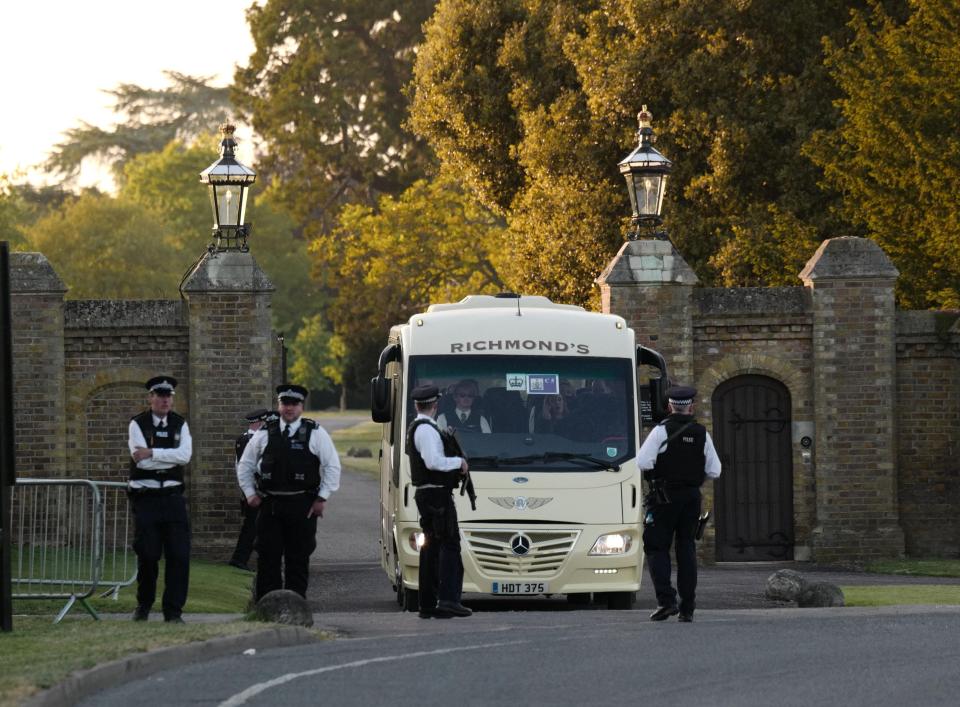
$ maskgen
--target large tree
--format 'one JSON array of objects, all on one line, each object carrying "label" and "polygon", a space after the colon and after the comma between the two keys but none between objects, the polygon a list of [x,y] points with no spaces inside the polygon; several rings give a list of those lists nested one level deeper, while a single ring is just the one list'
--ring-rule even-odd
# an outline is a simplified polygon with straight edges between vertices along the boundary
[{"label": "large tree", "polygon": [[653,110],[660,149],[677,164],[665,208],[672,238],[706,283],[742,285],[791,283],[820,237],[838,234],[828,206],[836,196],[818,188],[819,171],[799,150],[814,129],[833,125],[837,113],[830,102],[838,93],[823,68],[823,36],[844,40],[850,3],[826,0],[787,4],[774,0],[726,0],[707,4],[685,0],[494,0],[484,3],[442,0],[429,23],[415,68],[412,125],[429,141],[445,164],[458,171],[486,204],[507,216],[511,245],[523,265],[520,271],[526,289],[573,302],[596,302],[591,283],[621,243],[629,204],[615,164],[634,146],[635,115],[643,103]]},{"label": "large tree", "polygon": [[371,0],[361,3],[350,0],[271,0],[248,9],[248,20],[256,47],[247,67],[237,70],[234,98],[266,147],[257,165],[277,195],[311,239],[331,232],[341,205],[352,202],[374,204],[378,194],[397,194],[423,174],[428,159],[424,144],[404,126],[407,102],[404,93],[424,23],[434,6],[430,0]]},{"label": "large tree", "polygon": [[842,116],[835,129],[819,134],[809,148],[815,160],[824,167],[827,182],[844,193],[843,213],[886,249],[901,273],[897,289],[902,303],[909,306],[960,308],[960,211],[957,207],[957,193],[960,186],[960,140],[957,135],[960,95],[960,6],[953,0],[911,0],[909,17],[900,20],[876,6],[871,13],[857,13],[851,23],[856,39],[846,47],[832,45],[829,56],[831,71],[844,93],[839,103]]},{"label": "large tree", "polygon": [[[502,274],[507,257],[501,220],[484,208],[450,178],[418,181],[398,197],[381,196],[376,208],[358,204],[345,207],[333,236],[342,244],[340,255],[334,259],[319,240],[311,246],[316,276],[330,283],[337,294],[329,313],[332,327],[341,341],[350,344],[339,360],[348,384],[367,378],[385,342],[389,328],[435,302],[456,301],[469,294],[495,293],[509,286]],[[322,331],[304,329],[300,335],[321,338]],[[308,346],[298,340],[298,346]]]},{"label": "large tree", "polygon": [[138,204],[101,194],[87,193],[67,202],[63,208],[41,219],[24,231],[29,249],[44,253],[69,289],[67,296],[74,299],[113,297],[135,299],[167,298],[176,296],[178,280],[170,277],[163,265],[170,254],[164,243],[164,225],[158,214]]},{"label": "large tree", "polygon": [[135,84],[123,83],[105,92],[114,99],[114,113],[119,117],[113,126],[105,128],[84,122],[66,131],[64,140],[54,147],[44,165],[47,170],[67,178],[76,177],[85,160],[93,160],[110,167],[117,178],[121,178],[125,164],[137,155],[161,150],[173,140],[189,142],[213,129],[228,118],[232,111],[228,88],[210,86],[211,77],[196,77],[173,71],[164,71],[170,85],[159,89],[146,88]]}]

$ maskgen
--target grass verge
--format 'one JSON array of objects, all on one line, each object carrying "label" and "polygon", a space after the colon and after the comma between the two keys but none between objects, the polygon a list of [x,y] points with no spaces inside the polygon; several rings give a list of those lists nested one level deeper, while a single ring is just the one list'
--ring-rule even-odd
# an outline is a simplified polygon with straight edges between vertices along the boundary
[{"label": "grass verge", "polygon": [[[352,427],[335,431],[330,433],[341,460],[341,464],[349,469],[377,477],[379,473],[379,454],[382,431],[382,424],[366,421]],[[362,450],[369,450],[371,456],[354,456],[347,452]]]},{"label": "grass verge", "polygon": [[960,605],[960,585],[859,585],[859,586],[842,586],[846,606],[883,606],[906,605]]},{"label": "grass verge", "polygon": [[58,625],[53,625],[49,616],[14,617],[14,632],[0,635],[0,706],[9,707],[20,704],[30,695],[54,685],[72,673],[133,654],[158,648],[261,630],[274,624],[238,621],[223,623],[193,623],[174,625],[156,621],[137,623],[122,621],[94,621],[86,614],[67,618]]},{"label": "grass verge", "polygon": [[906,559],[902,560],[885,560],[868,563],[865,568],[867,572],[898,575],[917,576],[960,577],[960,559]]}]

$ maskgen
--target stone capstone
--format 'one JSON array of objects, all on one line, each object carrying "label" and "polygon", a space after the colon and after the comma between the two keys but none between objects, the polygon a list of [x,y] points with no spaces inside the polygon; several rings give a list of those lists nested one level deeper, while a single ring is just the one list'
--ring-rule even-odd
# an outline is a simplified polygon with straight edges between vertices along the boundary
[{"label": "stone capstone", "polygon": [[184,281],[182,291],[188,293],[213,292],[271,292],[275,290],[274,285],[249,252],[229,251],[207,253]]},{"label": "stone capstone", "polygon": [[67,288],[46,257],[40,253],[32,252],[14,252],[9,254],[10,291],[15,294],[32,293],[65,293]]},{"label": "stone capstone", "polygon": [[777,571],[769,576],[766,583],[765,597],[775,600],[788,601],[796,601],[807,586],[807,582],[799,572],[787,569]]},{"label": "stone capstone", "polygon": [[698,278],[680,254],[669,241],[653,240],[638,240],[625,242],[616,256],[607,266],[595,282],[607,286],[637,284],[660,285],[678,284],[691,286],[697,284]]},{"label": "stone capstone", "polygon": [[806,608],[815,607],[840,607],[845,605],[844,595],[842,591],[838,586],[828,582],[818,582],[808,584],[802,591],[797,599],[798,606]]},{"label": "stone capstone", "polygon": [[258,601],[254,610],[255,617],[260,620],[290,625],[298,625],[308,627],[313,626],[313,617],[309,606],[305,599],[295,592],[284,589],[270,591]]},{"label": "stone capstone", "polygon": [[825,240],[798,276],[805,282],[830,279],[896,279],[899,275],[899,271],[877,243],[870,239],[855,237],[842,237]]}]

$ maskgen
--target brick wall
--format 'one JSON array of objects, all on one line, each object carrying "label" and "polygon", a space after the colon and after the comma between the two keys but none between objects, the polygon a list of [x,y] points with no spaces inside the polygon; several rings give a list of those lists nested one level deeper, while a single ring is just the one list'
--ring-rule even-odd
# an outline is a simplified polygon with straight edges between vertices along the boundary
[{"label": "brick wall", "polygon": [[111,481],[126,481],[128,470],[127,430],[130,418],[148,407],[144,382],[157,374],[169,374],[179,380],[173,409],[189,420],[188,333],[184,304],[179,301],[150,300],[122,301],[91,300],[66,302],[64,332],[66,403],[66,443],[68,475],[72,477]]},{"label": "brick wall", "polygon": [[921,557],[960,557],[960,524],[957,520],[957,510],[960,506],[960,352],[960,343],[951,328],[960,321],[960,313],[902,312],[897,316],[897,393],[898,485],[900,520],[905,534],[907,555]]}]

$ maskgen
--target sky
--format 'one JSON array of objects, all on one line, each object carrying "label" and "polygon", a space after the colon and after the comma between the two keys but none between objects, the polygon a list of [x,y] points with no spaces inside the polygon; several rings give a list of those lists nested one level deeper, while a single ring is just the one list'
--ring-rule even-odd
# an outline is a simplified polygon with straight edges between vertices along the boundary
[{"label": "sky", "polygon": [[[169,69],[197,76],[214,76],[214,85],[229,85],[236,65],[245,65],[254,47],[243,12],[255,0],[164,0],[158,3],[139,0],[0,0],[0,174],[26,170],[43,161],[51,147],[62,140],[62,133],[82,120],[106,129],[114,124],[110,96],[102,92],[124,82],[155,88],[167,86],[162,72]],[[81,185],[103,184],[103,174],[88,168],[81,176]],[[253,144],[238,130],[241,160],[249,163],[249,153],[244,160],[243,143]],[[40,184],[45,180],[32,173],[30,180]],[[211,162],[218,156],[211,146]]]}]

